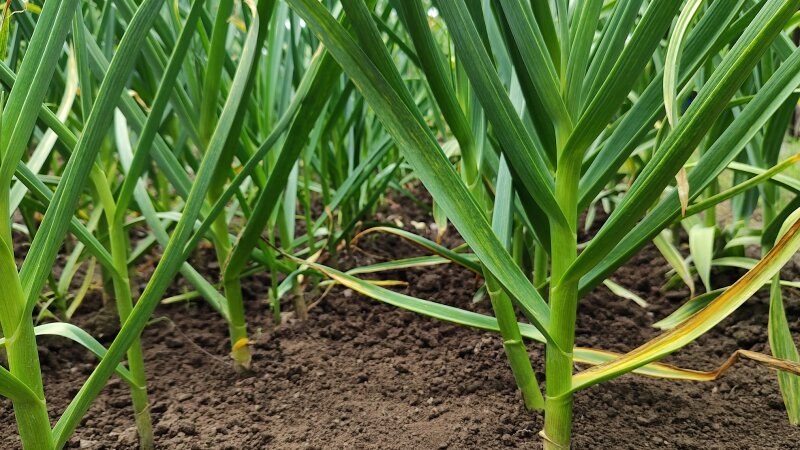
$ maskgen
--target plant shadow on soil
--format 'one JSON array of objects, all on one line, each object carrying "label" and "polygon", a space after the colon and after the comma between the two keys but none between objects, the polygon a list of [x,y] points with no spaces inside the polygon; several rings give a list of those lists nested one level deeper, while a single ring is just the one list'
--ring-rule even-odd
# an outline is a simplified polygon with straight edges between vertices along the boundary
[{"label": "plant shadow on soil", "polygon": [[[245,281],[253,340],[253,373],[237,376],[228,363],[227,325],[202,302],[160,306],[143,336],[157,446],[164,449],[327,449],[350,448],[381,449],[445,449],[540,448],[541,416],[524,411],[497,335],[432,320],[373,301],[338,287],[311,310],[308,322],[289,321],[278,328],[271,326],[266,299],[267,277],[259,275]],[[800,449],[800,429],[789,426],[774,371],[739,361],[719,382],[703,383],[659,380],[629,375],[579,393],[575,404],[574,449]],[[678,307],[688,296],[687,290],[664,294],[659,290],[669,266],[650,245],[611,277],[651,302],[646,310],[599,287],[581,301],[577,329],[577,344],[619,351],[628,350],[658,334],[650,325]],[[768,352],[766,330],[769,297],[762,291],[712,331],[665,361],[698,369],[714,369],[738,348]],[[89,411],[67,447],[94,449],[135,448],[136,436],[127,387],[114,376]],[[54,422],[97,363],[85,349],[59,338],[42,337],[39,343],[49,407]],[[473,273],[451,265],[385,273],[381,277],[409,282],[402,292],[491,315],[489,301],[471,304],[477,281]],[[359,242],[360,249],[340,258],[342,268],[422,254],[420,250],[388,235],[372,235]],[[118,328],[116,315],[104,308],[97,293],[85,303],[75,321],[108,346]],[[430,223],[429,215],[415,205],[402,201],[390,204],[379,218]],[[19,448],[10,401],[0,400],[1,449]],[[787,311],[795,338],[800,337],[800,297],[796,291],[785,289]],[[194,266],[216,280],[213,251],[198,249]],[[542,381],[543,346],[529,344],[533,363]],[[785,269],[786,278],[797,279],[798,265],[793,262]],[[143,284],[157,257],[138,271]],[[722,287],[736,274],[720,274],[715,283]],[[180,293],[185,283],[179,279],[170,294]],[[459,244],[452,230],[446,244]]]}]

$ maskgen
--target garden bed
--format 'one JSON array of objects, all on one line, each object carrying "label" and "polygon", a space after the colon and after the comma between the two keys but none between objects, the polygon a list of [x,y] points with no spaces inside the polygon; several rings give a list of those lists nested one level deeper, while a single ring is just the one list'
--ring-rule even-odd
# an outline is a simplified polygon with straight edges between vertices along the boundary
[{"label": "garden bed", "polygon": [[[229,365],[227,325],[211,308],[199,302],[159,307],[143,336],[157,446],[164,449],[245,448],[307,449],[360,448],[387,449],[536,448],[540,445],[541,416],[524,411],[498,336],[429,319],[378,303],[338,287],[311,309],[308,322],[289,320],[277,329],[271,325],[266,300],[267,279],[258,275],[245,283],[254,341],[252,374],[235,374]],[[789,426],[774,372],[742,361],[717,382],[703,383],[660,380],[628,375],[576,395],[574,443],[575,449],[787,449],[800,448],[800,429]],[[651,302],[646,310],[599,287],[581,301],[576,338],[580,345],[624,351],[657,335],[651,324],[679,306],[689,293],[679,291],[664,295],[659,289],[668,266],[653,247],[648,247],[614,275],[613,279]],[[698,369],[713,369],[738,348],[768,352],[766,330],[768,303],[766,293],[755,297],[708,334],[666,361]],[[69,444],[69,448],[110,449],[135,447],[136,435],[128,388],[115,376],[91,408]],[[57,417],[97,363],[82,347],[48,336],[39,340],[46,392],[52,417]],[[490,314],[488,300],[472,305],[476,279],[471,273],[454,265],[386,273],[383,277],[409,282],[404,293]],[[376,234],[361,241],[340,263],[347,268],[422,253],[394,237]],[[97,292],[82,307],[76,322],[107,345],[118,327],[115,312],[103,308]],[[19,448],[9,400],[1,400],[3,449]],[[800,295],[787,288],[786,305],[795,337],[800,335]],[[197,253],[194,266],[214,276],[213,251],[209,249]],[[394,214],[405,211],[404,223],[427,220],[416,208],[395,205]],[[542,346],[529,345],[534,366],[542,380]],[[797,273],[797,264],[790,263],[785,270]],[[156,257],[140,271],[145,276]],[[172,293],[181,292],[179,281]]]}]

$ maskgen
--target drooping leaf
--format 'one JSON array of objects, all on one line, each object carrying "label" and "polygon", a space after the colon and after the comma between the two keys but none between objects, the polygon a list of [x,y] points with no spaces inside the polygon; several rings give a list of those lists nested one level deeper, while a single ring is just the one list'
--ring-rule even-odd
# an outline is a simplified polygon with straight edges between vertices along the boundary
[{"label": "drooping leaf", "polygon": [[[659,359],[681,348],[696,339],[717,324],[743,304],[754,293],[779,272],[782,267],[800,248],[800,210],[797,210],[787,221],[788,228],[783,236],[769,253],[765,255],[759,263],[702,310],[671,330],[661,335],[612,361],[576,374],[573,378],[572,391],[577,391],[598,383],[621,375],[641,366]],[[795,364],[799,374],[800,364]]]},{"label": "drooping leaf", "polygon": [[[329,267],[314,263],[308,263],[310,267],[337,281],[338,283],[375,300],[432,318],[487,331],[500,332],[495,318],[430,301],[413,297],[383,288],[375,284],[338,271]],[[654,362],[635,368],[632,373],[659,378],[698,381],[713,381],[719,378],[740,356],[761,361],[770,367],[776,367],[800,372],[800,364],[794,365],[755,352],[737,351],[721,366],[713,371],[701,371],[677,367],[671,365]],[[619,354],[599,349],[576,347],[573,351],[575,362],[601,367],[623,356]],[[520,323],[519,327],[523,337],[542,343],[546,340],[537,329],[529,324]]]},{"label": "drooping leaf", "polygon": [[609,279],[606,279],[603,284],[617,296],[631,300],[639,306],[645,308],[649,306],[648,303],[637,294],[622,286],[614,282]]}]

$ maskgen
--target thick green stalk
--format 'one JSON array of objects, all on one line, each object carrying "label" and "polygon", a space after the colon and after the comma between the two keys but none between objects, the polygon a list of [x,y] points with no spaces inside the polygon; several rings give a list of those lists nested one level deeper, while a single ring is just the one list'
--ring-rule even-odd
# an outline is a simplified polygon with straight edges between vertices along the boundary
[{"label": "thick green stalk", "polygon": [[37,345],[31,317],[26,307],[27,295],[17,270],[12,241],[10,210],[10,191],[14,172],[25,151],[35,120],[35,113],[45,95],[45,89],[35,89],[47,85],[51,79],[57,58],[61,51],[76,2],[49,3],[44,9],[29,43],[26,54],[18,73],[30,82],[12,89],[8,105],[2,105],[4,127],[0,139],[0,234],[0,322],[6,341],[5,346],[10,373],[32,393],[33,397],[23,400],[19,398],[11,399],[23,449],[48,449],[53,447],[48,413],[44,395]]},{"label": "thick green stalk", "polygon": [[6,341],[5,345],[10,372],[23,383],[38,397],[38,401],[12,401],[23,449],[52,449],[52,438],[48,413],[44,396],[37,344],[31,319],[24,317],[26,297],[20,282],[11,244],[11,222],[9,214],[9,185],[0,187],[0,254],[0,286],[3,286],[3,294],[0,300],[0,322]]},{"label": "thick green stalk", "polygon": [[495,316],[497,319],[506,355],[517,385],[521,392],[525,406],[529,410],[541,410],[544,406],[544,399],[533,370],[527,350],[522,340],[516,315],[510,299],[490,273],[485,271],[487,289]]},{"label": "thick green stalk", "polygon": [[562,283],[562,278],[577,256],[577,197],[581,162],[578,158],[562,158],[557,168],[555,196],[570,227],[561,226],[557,221],[551,221],[551,250],[552,256],[550,301],[551,313],[550,331],[556,346],[548,342],[546,356],[546,387],[544,439],[544,448],[550,450],[570,448],[573,397],[570,393],[573,367],[573,355],[558,349],[572,349],[574,345],[575,325],[578,296],[578,282],[572,279]]},{"label": "thick green stalk", "polygon": [[[133,308],[133,302],[128,271],[128,248],[123,219],[123,215],[116,214],[116,205],[106,177],[98,170],[93,170],[91,177],[104,210],[109,224],[108,230],[111,247],[112,260],[116,274],[112,278],[115,301],[121,324],[124,324],[130,315]],[[152,422],[149,410],[149,402],[147,390],[147,380],[141,343],[137,337],[127,351],[128,365],[134,383],[131,387],[131,395],[139,439],[139,447],[144,450],[154,449]]]},{"label": "thick green stalk", "polygon": [[[251,356],[247,334],[246,323],[240,277],[228,279],[223,275],[224,294],[228,302],[228,324],[231,347],[231,354],[235,371],[245,371],[250,369]],[[229,235],[226,216],[224,213],[217,216],[211,226],[214,244],[221,271],[225,274],[232,246]],[[209,188],[208,199],[213,206],[223,193],[223,183],[215,183]],[[223,171],[217,170],[217,176]]]},{"label": "thick green stalk", "polygon": [[[515,311],[511,300],[499,283],[488,270],[483,270],[487,291],[490,297],[493,310],[498,323],[506,355],[517,385],[521,392],[527,410],[541,410],[544,406],[544,399],[530,361],[527,350],[522,340]],[[492,226],[495,232],[508,245],[510,241],[510,221],[513,216],[512,204],[511,200],[513,192],[508,185],[504,194],[512,194],[503,198],[500,186],[503,182],[510,182],[510,175],[504,163],[499,178],[504,176],[509,177],[498,181],[498,199],[494,213],[499,216],[492,219]],[[492,205],[479,178],[477,164],[470,170],[463,170],[463,174],[473,174],[474,179],[465,179],[465,183],[471,187],[470,192],[480,203],[485,204],[484,208],[491,211]],[[467,160],[464,165],[470,165]]]},{"label": "thick green stalk", "polygon": [[249,370],[252,358],[250,352],[247,331],[241,284],[238,277],[230,279],[224,277],[223,284],[226,297],[228,301],[229,313],[230,319],[228,325],[231,344],[231,356],[234,362],[234,368],[237,370]]},{"label": "thick green stalk", "polygon": [[[241,271],[229,277],[229,266],[234,255],[235,249],[229,238],[225,214],[220,214],[214,222],[212,230],[223,247],[217,246],[218,257],[225,256],[220,260],[225,294],[228,300],[229,312],[229,331],[232,349],[232,355],[235,370],[249,370],[252,356],[250,351],[242,292],[241,281]],[[244,117],[247,113],[247,102],[243,102],[237,109],[235,119],[226,143],[226,148],[221,157],[215,177],[217,181],[210,186],[209,197],[212,205],[224,195],[223,182],[226,178],[235,150],[240,141],[240,136],[244,121]],[[268,35],[270,19],[274,13],[275,5],[274,0],[260,0],[253,13],[258,15],[262,23],[255,38],[256,48],[261,50]],[[244,90],[245,96],[249,95],[253,90],[258,67],[262,52],[257,50],[254,55],[250,72],[247,76]],[[248,250],[253,251],[251,246]]]},{"label": "thick green stalk", "polygon": [[[279,196],[288,179],[291,170],[301,153],[308,139],[309,134],[327,101],[332,88],[337,80],[340,73],[333,59],[329,56],[324,56],[320,67],[314,66],[315,74],[309,91],[305,92],[306,98],[291,125],[282,149],[272,169],[266,184],[261,190],[252,208],[252,214],[233,247],[223,273],[223,283],[229,304],[231,341],[234,349],[232,355],[237,364],[244,362],[249,363],[250,358],[249,349],[246,344],[246,326],[242,301],[242,292],[239,280],[249,260],[253,249],[261,239],[264,228],[268,224],[278,202]],[[273,312],[278,323],[280,319],[279,300],[276,296],[277,276],[278,271],[274,265],[271,269],[274,284],[270,295],[273,302]]]},{"label": "thick green stalk", "polygon": [[[527,349],[522,340],[516,314],[511,300],[499,283],[488,270],[483,270],[484,276],[493,311],[497,320],[506,355],[517,385],[520,390],[525,405],[528,410],[542,410],[544,406],[544,399],[533,369]],[[467,168],[470,164],[466,159],[462,165],[462,176],[471,193],[487,211],[492,211],[492,204],[480,180],[477,164],[473,164],[472,169]],[[497,225],[500,221],[505,220],[513,215],[508,199],[496,199],[500,202],[506,201],[506,205],[499,206],[504,210],[494,212],[507,217],[493,219],[493,227],[498,236],[509,242],[509,230]]]},{"label": "thick green stalk", "polygon": [[25,151],[35,120],[35,111],[39,109],[54,71],[54,63],[61,52],[77,1],[49,2],[44,8],[28,45],[28,49],[17,74],[29,82],[12,89],[7,104],[2,105],[2,132],[0,136],[0,254],[0,321],[3,334],[6,338],[6,351],[9,368],[12,375],[32,392],[36,399],[27,400],[11,399],[23,448],[36,450],[53,448],[53,440],[43,388],[37,345],[31,317],[27,307],[28,292],[23,288],[22,280],[17,270],[12,241],[10,207],[10,191],[14,172]]}]

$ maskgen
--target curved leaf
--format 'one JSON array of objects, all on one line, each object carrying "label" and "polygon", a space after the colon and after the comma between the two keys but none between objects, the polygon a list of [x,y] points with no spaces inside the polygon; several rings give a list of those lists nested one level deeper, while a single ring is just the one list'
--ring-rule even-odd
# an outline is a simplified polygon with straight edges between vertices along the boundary
[{"label": "curved leaf", "polygon": [[15,402],[22,402],[43,403],[44,399],[39,399],[29,387],[22,382],[4,367],[0,366],[0,395],[9,399]]},{"label": "curved leaf", "polygon": [[462,254],[451,250],[430,240],[399,228],[381,226],[368,229],[361,232],[352,239],[354,244],[362,237],[368,234],[377,232],[395,235],[407,241],[466,268],[478,274],[483,274],[479,262]]},{"label": "curved leaf", "polygon": [[785,234],[775,246],[758,264],[701,311],[691,317],[670,331],[659,336],[615,360],[579,373],[573,377],[572,392],[577,391],[611,378],[616,377],[661,358],[681,348],[696,339],[721,321],[745,302],[754,293],[778,273],[785,263],[791,259],[800,247],[800,210],[797,210],[787,221],[790,226]]},{"label": "curved leaf", "polygon": [[670,125],[674,128],[677,123],[680,111],[677,106],[678,71],[681,66],[680,62],[686,33],[692,20],[702,4],[703,0],[689,0],[683,7],[671,33],[664,62],[664,76],[663,80],[664,102],[667,118]]},{"label": "curved leaf", "polygon": [[[319,264],[303,262],[310,267],[333,279],[340,284],[375,300],[432,318],[483,330],[499,333],[499,327],[495,318],[430,301],[413,297],[383,288],[375,284]],[[699,381],[714,381],[742,354],[741,351],[735,353],[721,368],[710,372],[687,369],[661,363],[650,363],[637,368],[633,372],[640,375],[659,378]],[[593,365],[606,364],[621,357],[618,353],[590,348],[576,347],[573,351],[575,362]],[[530,324],[519,323],[519,328],[523,337],[542,343],[546,341],[539,331]],[[756,353],[755,357],[777,365],[784,363]],[[791,370],[800,370],[800,364],[797,368],[790,366]],[[748,354],[754,352],[745,352],[744,356],[753,356]]]},{"label": "curved leaf", "polygon": [[[33,327],[37,336],[50,335],[63,337],[79,344],[93,353],[100,359],[104,357],[107,351],[97,340],[84,330],[72,324],[60,322],[54,322]],[[125,381],[132,386],[136,385],[129,371],[123,365],[119,364],[116,369],[116,373]],[[0,338],[0,345],[5,345],[5,338]]]}]

